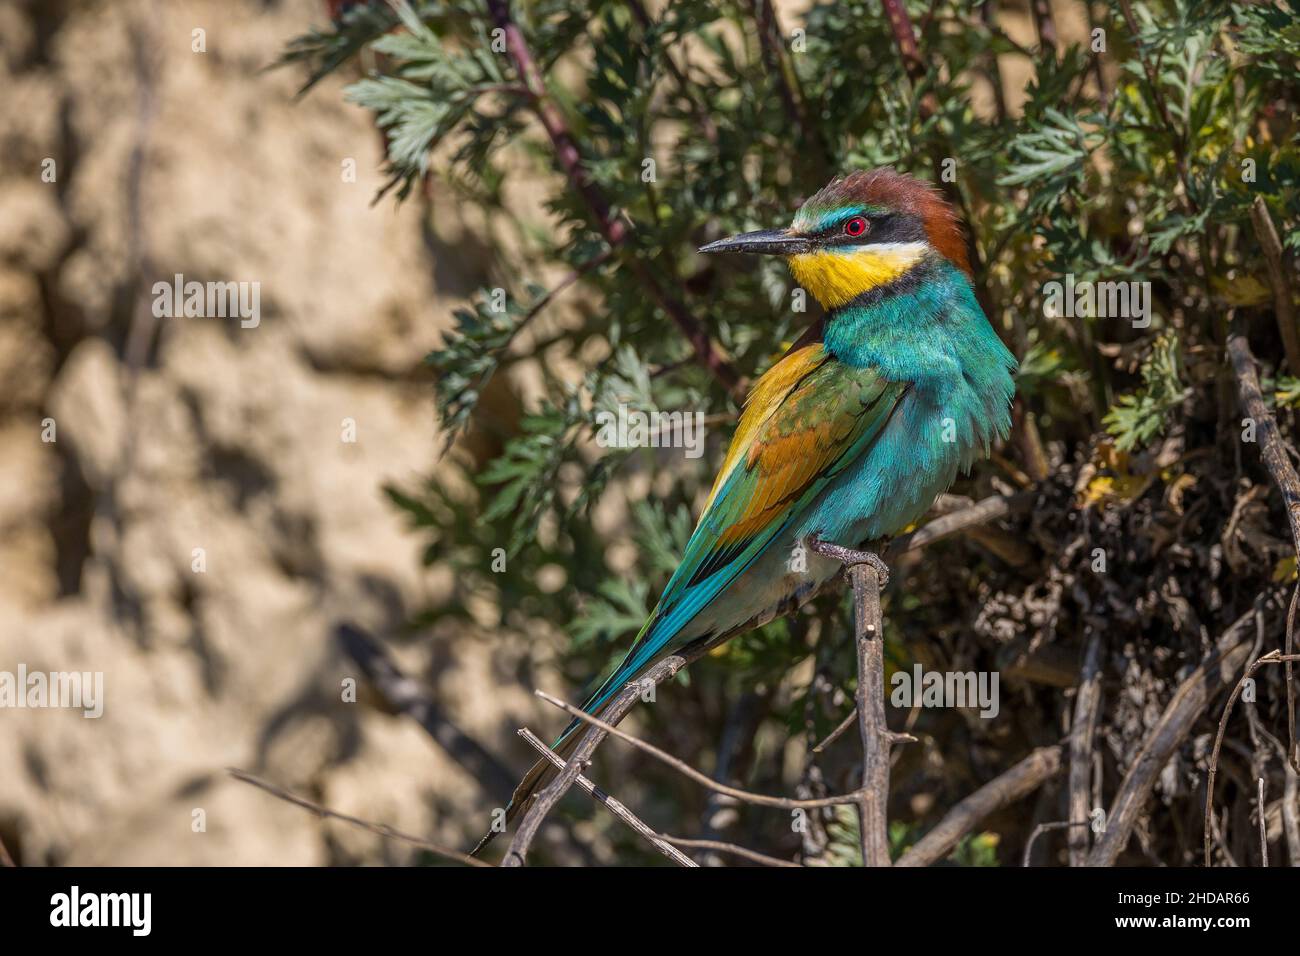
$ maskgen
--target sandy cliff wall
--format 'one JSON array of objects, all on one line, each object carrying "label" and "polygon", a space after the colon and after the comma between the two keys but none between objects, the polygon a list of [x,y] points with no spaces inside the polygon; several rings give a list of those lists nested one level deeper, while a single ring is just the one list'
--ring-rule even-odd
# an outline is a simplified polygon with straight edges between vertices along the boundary
[{"label": "sandy cliff wall", "polygon": [[[449,304],[478,281],[453,215],[426,216],[417,205],[369,205],[379,181],[380,140],[364,112],[343,103],[336,80],[295,104],[298,72],[261,72],[287,39],[321,18],[322,3],[238,0],[73,2],[0,3],[0,670],[102,670],[106,708],[98,720],[59,710],[0,710],[0,835],[25,863],[314,863],[409,858],[405,850],[326,824],[224,776],[227,765],[248,768],[346,811],[450,840],[460,829],[446,820],[481,810],[483,798],[473,781],[410,721],[380,712],[365,693],[356,705],[339,701],[340,680],[355,672],[330,637],[331,623],[345,614],[381,631],[394,626],[437,585],[419,570],[418,546],[379,491],[383,481],[407,481],[433,467],[436,425],[421,360],[445,325]],[[500,714],[481,705],[488,664],[481,643],[455,650],[421,639],[402,651],[409,672],[429,678],[442,702],[484,735],[500,734]],[[153,318],[151,284],[174,276],[260,284],[260,323],[244,329],[235,318]],[[192,52],[193,29],[206,31],[206,53]],[[192,831],[194,809],[206,811],[206,833]],[[356,159],[357,182],[344,182],[342,163]],[[54,419],[56,442],[41,441],[45,419]],[[54,160],[55,182],[41,181],[44,160]],[[355,422],[356,442],[344,441],[345,418]],[[206,571],[194,572],[195,548],[202,548]]]}]

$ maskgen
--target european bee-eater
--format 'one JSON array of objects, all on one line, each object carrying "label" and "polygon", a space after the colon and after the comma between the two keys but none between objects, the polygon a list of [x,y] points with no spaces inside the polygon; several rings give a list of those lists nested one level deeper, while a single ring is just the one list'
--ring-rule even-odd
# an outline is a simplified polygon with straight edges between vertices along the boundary
[{"label": "european bee-eater", "polygon": [[[681,562],[629,652],[581,709],[597,715],[617,691],[664,657],[694,644],[717,644],[798,604],[840,570],[840,563],[808,549],[802,562],[791,561],[795,549],[816,540],[852,547],[889,537],[920,517],[949,484],[1009,428],[1015,363],[975,299],[963,237],[954,212],[931,185],[885,168],[838,178],[804,203],[787,229],[750,232],[707,244],[699,252],[780,255],[798,281],[827,312],[818,332],[798,344],[753,385],[722,466]],[[516,789],[506,816],[512,819],[555,769],[539,760]],[[581,736],[575,719],[554,746],[566,758]]]}]

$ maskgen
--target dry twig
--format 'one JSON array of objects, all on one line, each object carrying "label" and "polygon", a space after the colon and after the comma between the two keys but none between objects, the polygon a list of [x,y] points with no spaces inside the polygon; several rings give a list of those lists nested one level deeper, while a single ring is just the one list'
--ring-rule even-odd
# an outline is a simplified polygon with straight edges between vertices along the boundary
[{"label": "dry twig", "polygon": [[609,722],[593,716],[553,696],[539,690],[535,692],[537,696],[605,734],[617,737],[659,760],[694,782],[710,790],[752,805],[786,809],[817,809],[832,806],[858,803],[861,790],[834,796],[810,799],[800,799],[766,795],[744,790],[722,783],[657,747],[632,735]]},{"label": "dry twig", "polygon": [[858,677],[855,702],[863,753],[862,785],[857,802],[861,854],[864,866],[890,867],[887,812],[889,792],[890,750],[896,738],[887,727],[884,703],[884,643],[880,591],[888,576],[882,561],[873,553],[853,551],[815,540],[810,546],[814,551],[842,562],[852,584],[854,600],[854,622]]},{"label": "dry twig", "polygon": [[1159,774],[1177,747],[1183,742],[1214,697],[1244,664],[1250,652],[1255,615],[1262,609],[1257,605],[1230,626],[1191,676],[1179,686],[1129,768],[1111,805],[1105,828],[1088,857],[1087,866],[1112,866],[1128,841]]},{"label": "dry twig", "polygon": [[1050,779],[1061,769],[1062,749],[1059,745],[1037,749],[1008,770],[959,802],[928,832],[896,861],[895,866],[928,866],[945,858],[965,835],[971,831],[989,814],[1025,796]]},{"label": "dry twig", "polygon": [[1072,834],[1089,826],[1087,821],[1057,821],[1038,824],[1031,833],[1025,845],[1022,857],[1022,867],[1029,867],[1033,848],[1038,837],[1045,832],[1063,829],[1070,829]]},{"label": "dry twig", "polygon": [[1265,780],[1262,774],[1258,779],[1257,813],[1262,867],[1268,868],[1268,860],[1267,837]]},{"label": "dry twig", "polygon": [[[1263,399],[1254,359],[1245,336],[1235,330],[1227,339],[1227,349],[1238,383],[1241,402],[1245,415],[1254,422],[1263,461],[1281,495],[1291,532],[1294,551],[1300,561],[1300,479],[1293,466],[1275,420]],[[1285,666],[1285,680],[1287,695],[1288,760],[1295,771],[1300,772],[1300,754],[1296,742],[1296,692],[1292,663],[1288,660]],[[1293,652],[1294,629],[1297,600],[1300,596],[1300,584],[1293,595],[1287,618],[1283,654],[1289,657]]]},{"label": "dry twig", "polygon": [[1300,867],[1300,777],[1285,758],[1282,765],[1285,776],[1282,803],[1282,819],[1288,854],[1288,862],[1291,867]]},{"label": "dry twig", "polygon": [[993,495],[967,507],[935,518],[913,532],[900,536],[892,541],[882,556],[887,561],[899,555],[917,550],[943,539],[1027,509],[1032,505],[1035,495],[1031,492],[1022,492],[1012,495]]},{"label": "dry twig", "polygon": [[784,860],[731,843],[716,840],[683,838],[660,833],[658,838],[677,845],[710,850],[735,855],[763,865],[781,868],[803,868],[798,864],[788,860]]},{"label": "dry twig", "polygon": [[[1211,866],[1211,842],[1213,823],[1214,787],[1217,774],[1219,757],[1223,742],[1227,724],[1234,706],[1246,686],[1260,667],[1266,664],[1281,663],[1290,664],[1300,659],[1300,655],[1282,655],[1275,649],[1256,659],[1247,669],[1234,688],[1221,716],[1211,756],[1208,776],[1205,815],[1204,854],[1206,867]],[[1260,812],[1262,817],[1263,809],[1261,800]]]},{"label": "dry twig", "polygon": [[655,686],[675,675],[678,671],[703,653],[702,647],[687,656],[672,655],[655,664],[641,680],[629,683],[612,699],[603,712],[611,719],[607,727],[593,726],[580,741],[563,770],[534,798],[513,838],[502,865],[507,866],[523,866],[535,835],[545,817],[572,785],[614,723],[620,720],[639,698],[645,686]]},{"label": "dry twig", "polygon": [[1258,195],[1251,206],[1251,214],[1254,231],[1264,253],[1274,303],[1275,317],[1283,344],[1287,363],[1293,375],[1300,375],[1300,329],[1297,324],[1292,294],[1285,264],[1285,255],[1276,228],[1263,197]]},{"label": "dry twig", "polygon": [[1089,818],[1093,745],[1101,697],[1100,634],[1094,634],[1089,641],[1078,686],[1069,739],[1069,775],[1068,780],[1070,824],[1074,825],[1068,834],[1070,866],[1083,866],[1089,847],[1087,823]]},{"label": "dry twig", "polygon": [[[586,777],[580,774],[575,781],[576,785],[595,801],[603,805],[615,816],[624,822],[634,831],[646,839],[667,858],[682,867],[698,867],[697,863],[679,852],[669,841],[659,835],[630,811],[625,805],[602,790]],[[518,732],[533,748],[553,765],[563,770],[565,761],[527,728],[521,728]]]},{"label": "dry twig", "polygon": [[239,769],[227,768],[229,773],[237,779],[261,789],[279,799],[311,811],[324,818],[333,818],[378,835],[403,841],[441,857],[473,867],[491,867],[491,865],[461,852],[397,830],[389,825],[376,823],[342,813],[297,795]]},{"label": "dry twig", "polygon": [[403,673],[382,645],[369,634],[352,624],[342,623],[335,628],[335,634],[344,650],[358,665],[364,674],[394,710],[415,720],[443,750],[470,773],[489,792],[508,794],[513,790],[513,779],[507,769],[480,743],[449,720],[420,684]]}]

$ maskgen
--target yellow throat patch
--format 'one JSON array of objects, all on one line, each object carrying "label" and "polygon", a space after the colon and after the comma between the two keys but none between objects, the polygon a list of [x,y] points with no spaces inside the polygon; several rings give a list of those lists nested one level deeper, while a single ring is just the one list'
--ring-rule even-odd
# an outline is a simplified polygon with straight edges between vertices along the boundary
[{"label": "yellow throat patch", "polygon": [[796,282],[810,292],[824,308],[832,309],[843,306],[860,294],[899,278],[924,256],[928,245],[920,242],[882,243],[849,253],[828,250],[791,256],[788,261]]}]

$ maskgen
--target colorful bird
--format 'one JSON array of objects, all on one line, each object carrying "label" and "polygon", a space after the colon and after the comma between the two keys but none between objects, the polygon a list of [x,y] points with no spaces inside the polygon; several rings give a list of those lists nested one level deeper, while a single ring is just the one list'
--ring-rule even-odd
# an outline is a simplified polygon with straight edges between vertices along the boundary
[{"label": "colorful bird", "polygon": [[[1015,362],[974,298],[963,236],[952,209],[931,185],[885,168],[838,178],[804,203],[788,229],[751,232],[709,243],[699,252],[767,254],[785,258],[795,278],[828,312],[823,322],[754,384],[713,488],[679,566],[629,652],[581,709],[597,715],[615,694],[658,661],[687,647],[717,644],[798,604],[839,571],[840,563],[807,548],[815,540],[851,547],[887,538],[919,518],[951,483],[1009,429]],[[506,812],[509,821],[556,770],[540,760],[520,783]],[[567,758],[581,736],[575,719],[553,748]],[[791,561],[796,548],[804,548],[804,561]]]}]

